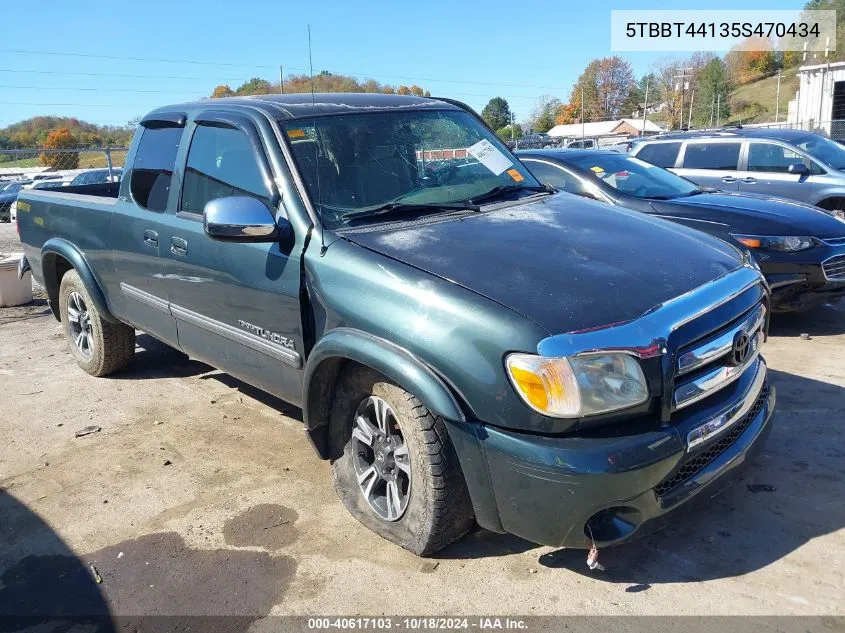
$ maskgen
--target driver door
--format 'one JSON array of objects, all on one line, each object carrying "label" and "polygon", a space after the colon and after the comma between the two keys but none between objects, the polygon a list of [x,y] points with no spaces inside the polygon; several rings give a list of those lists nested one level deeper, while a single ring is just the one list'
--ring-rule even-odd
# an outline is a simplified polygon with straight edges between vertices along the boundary
[{"label": "driver door", "polygon": [[208,201],[231,196],[249,196],[261,200],[274,214],[277,221],[285,216],[263,145],[276,139],[263,139],[248,118],[234,114],[203,113],[194,122],[181,185],[181,194],[174,214],[169,215],[163,250],[171,310],[176,320],[180,347],[187,353],[288,401],[297,402],[301,399],[301,374],[303,341],[299,302],[301,241],[290,234],[274,242],[247,243],[216,240],[206,234],[203,227],[203,209]]}]

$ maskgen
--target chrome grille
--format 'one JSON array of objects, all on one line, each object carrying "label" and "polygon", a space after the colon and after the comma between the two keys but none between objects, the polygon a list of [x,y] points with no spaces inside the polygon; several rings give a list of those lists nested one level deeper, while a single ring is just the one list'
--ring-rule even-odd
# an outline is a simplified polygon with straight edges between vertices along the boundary
[{"label": "chrome grille", "polygon": [[655,493],[659,496],[663,496],[696,475],[714,461],[737,440],[748,427],[764,407],[769,395],[769,385],[764,385],[752,407],[745,416],[717,441],[699,452],[690,454],[683,458],[674,471],[655,487]]},{"label": "chrome grille", "polygon": [[823,262],[822,266],[825,276],[828,280],[845,281],[845,255],[837,255]]},{"label": "chrome grille", "polygon": [[[738,320],[712,335],[679,351],[676,362],[672,409],[678,410],[691,405],[704,399],[735,381],[749,368],[756,365],[763,341],[763,332],[766,316],[766,308],[761,302]],[[748,347],[744,358],[733,359],[734,341],[742,333],[746,334]]]}]

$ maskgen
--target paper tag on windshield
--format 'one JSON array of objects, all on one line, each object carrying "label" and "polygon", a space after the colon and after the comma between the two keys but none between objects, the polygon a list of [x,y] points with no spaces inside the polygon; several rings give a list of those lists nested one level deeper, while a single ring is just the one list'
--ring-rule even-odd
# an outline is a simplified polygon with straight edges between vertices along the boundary
[{"label": "paper tag on windshield", "polygon": [[512,162],[501,152],[487,140],[485,139],[469,147],[467,151],[493,173],[498,176],[511,166]]}]

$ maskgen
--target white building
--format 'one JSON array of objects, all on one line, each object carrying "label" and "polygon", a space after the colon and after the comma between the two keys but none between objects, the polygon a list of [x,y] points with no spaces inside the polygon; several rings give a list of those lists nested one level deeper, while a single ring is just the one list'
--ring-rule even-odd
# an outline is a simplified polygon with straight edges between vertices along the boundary
[{"label": "white building", "polygon": [[789,103],[787,122],[805,129],[824,129],[829,135],[831,131],[831,121],[845,120],[845,62],[832,62],[834,63],[802,66],[797,74],[799,78],[799,87],[794,100]]},{"label": "white building", "polygon": [[[617,120],[594,122],[578,123],[555,126],[548,131],[549,136],[567,139],[586,138],[603,139],[619,139],[642,135],[643,131],[643,119],[624,118]],[[648,135],[661,133],[665,130],[652,121],[646,120],[644,134]]]}]

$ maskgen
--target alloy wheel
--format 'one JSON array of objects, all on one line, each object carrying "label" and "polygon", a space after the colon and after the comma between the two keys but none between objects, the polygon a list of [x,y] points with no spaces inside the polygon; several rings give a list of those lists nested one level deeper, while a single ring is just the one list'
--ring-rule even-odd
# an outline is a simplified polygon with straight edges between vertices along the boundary
[{"label": "alloy wheel", "polygon": [[67,306],[67,314],[72,338],[77,348],[84,358],[89,359],[93,354],[93,333],[91,321],[91,317],[84,299],[80,293],[74,291],[68,295]]},{"label": "alloy wheel", "polygon": [[409,452],[396,415],[388,403],[378,396],[369,396],[360,403],[356,412],[352,434],[353,462],[358,483],[362,494],[378,517],[387,521],[397,521],[402,517],[407,508],[410,497],[412,478]]}]

